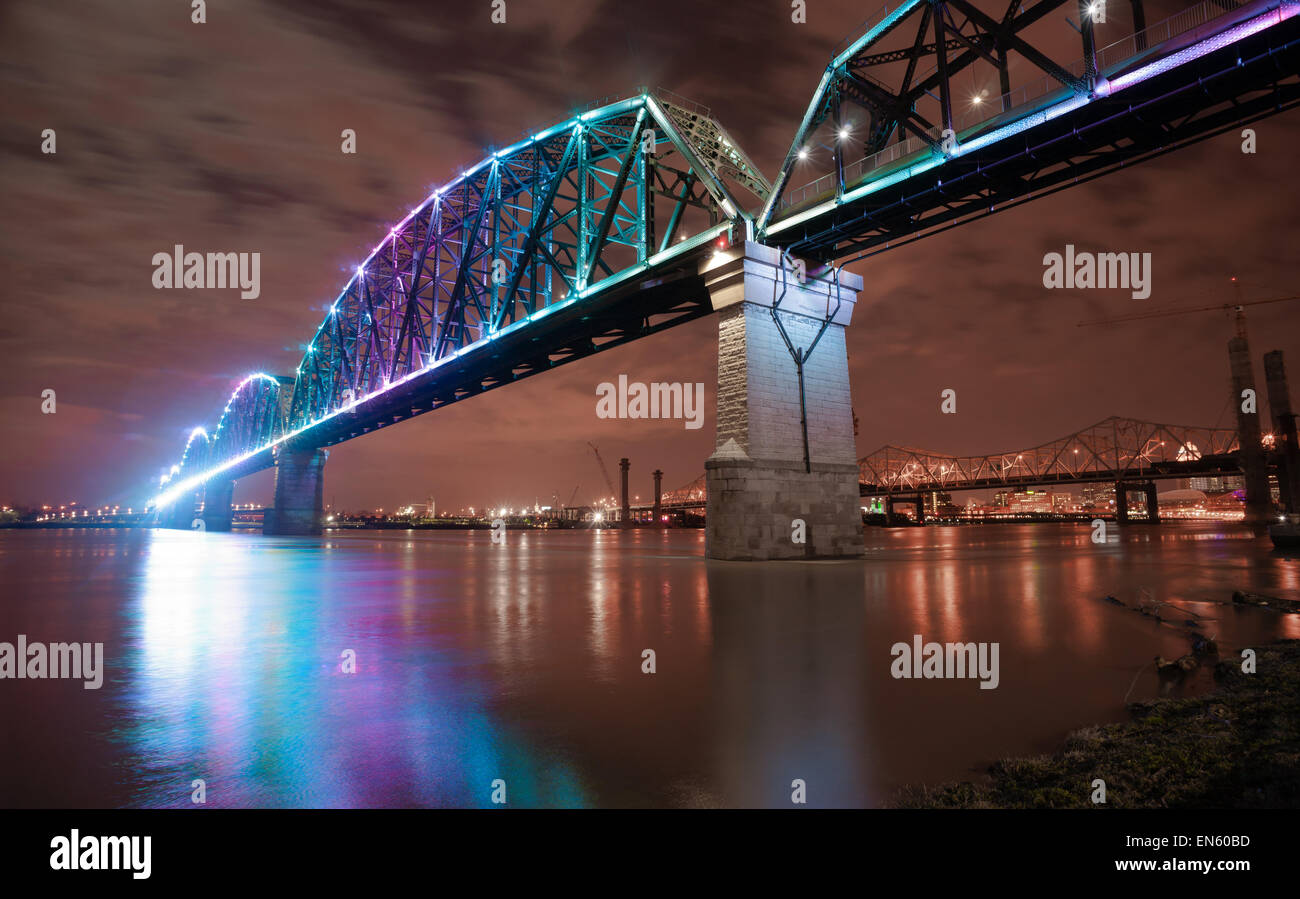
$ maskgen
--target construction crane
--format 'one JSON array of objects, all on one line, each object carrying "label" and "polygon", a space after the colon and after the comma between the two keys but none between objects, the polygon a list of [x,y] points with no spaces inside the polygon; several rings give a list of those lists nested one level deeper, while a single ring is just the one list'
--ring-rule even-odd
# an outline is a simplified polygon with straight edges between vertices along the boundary
[{"label": "construction crane", "polygon": [[618,495],[618,491],[610,477],[602,458],[596,446],[590,442],[587,443],[595,455],[600,467],[602,475],[610,491],[610,496],[617,500]]},{"label": "construction crane", "polygon": [[558,490],[553,493],[553,498],[555,502],[555,508],[561,510],[572,507],[574,498],[576,497],[580,484],[575,487],[567,503],[568,504],[561,504],[560,498],[561,494]]},{"label": "construction crane", "polygon": [[[1078,322],[1077,327],[1116,323],[1210,311],[1235,312],[1235,329],[1245,367],[1240,373],[1237,369],[1238,361],[1230,342],[1230,361],[1233,369],[1234,391],[1243,384],[1251,383],[1254,379],[1250,368],[1244,307],[1300,300],[1300,294],[1245,301],[1241,300],[1241,284],[1235,276],[1231,278],[1238,301],[1204,306],[1154,310],[1109,318]],[[1258,425],[1253,423],[1253,417],[1238,412],[1238,426],[1244,442],[1247,436],[1253,444],[1260,437]],[[1253,493],[1257,496],[1263,494],[1262,502],[1267,503],[1267,479],[1261,485],[1257,483]],[[1248,498],[1252,492],[1248,483]]]}]

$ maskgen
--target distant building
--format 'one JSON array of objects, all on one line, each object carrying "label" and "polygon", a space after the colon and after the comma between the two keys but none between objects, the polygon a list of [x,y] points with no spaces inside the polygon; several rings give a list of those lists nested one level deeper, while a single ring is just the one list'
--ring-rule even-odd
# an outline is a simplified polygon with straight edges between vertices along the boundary
[{"label": "distant building", "polygon": [[1206,493],[1188,488],[1168,491],[1160,494],[1158,499],[1162,514],[1175,514],[1188,517],[1205,513],[1208,507]]},{"label": "distant building", "polygon": [[957,514],[960,510],[952,503],[950,494],[942,491],[931,491],[923,494],[923,502],[926,515],[938,517]]},{"label": "distant building", "polygon": [[1015,491],[1010,497],[1008,511],[1014,514],[1038,514],[1051,513],[1053,509],[1052,493],[1030,489],[1021,491]]},{"label": "distant building", "polygon": [[1240,476],[1203,476],[1188,479],[1188,489],[1197,490],[1207,494],[1218,494],[1231,492],[1237,490],[1244,489],[1244,478]]},{"label": "distant building", "polygon": [[1108,507],[1114,499],[1114,489],[1112,485],[1102,484],[1087,484],[1082,487],[1080,503],[1081,508],[1088,509],[1099,507]]}]

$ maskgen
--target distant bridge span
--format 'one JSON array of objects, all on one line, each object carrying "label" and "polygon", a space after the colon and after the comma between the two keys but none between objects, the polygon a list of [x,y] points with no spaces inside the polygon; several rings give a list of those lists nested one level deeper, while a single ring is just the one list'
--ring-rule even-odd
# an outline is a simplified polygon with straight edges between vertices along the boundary
[{"label": "distant bridge span", "polygon": [[[1239,438],[1235,429],[1171,425],[1113,416],[1074,433],[1034,447],[992,454],[959,456],[888,444],[859,460],[859,491],[862,496],[914,495],[927,492],[1098,483],[1134,482],[1240,473]],[[704,508],[707,497],[706,479],[702,477],[662,495],[664,509]]]},{"label": "distant bridge span", "polygon": [[1111,417],[1077,432],[1035,447],[985,455],[958,456],[887,445],[860,459],[860,494],[873,496],[973,489],[1149,480],[1240,473],[1237,430],[1160,424],[1119,417]]}]

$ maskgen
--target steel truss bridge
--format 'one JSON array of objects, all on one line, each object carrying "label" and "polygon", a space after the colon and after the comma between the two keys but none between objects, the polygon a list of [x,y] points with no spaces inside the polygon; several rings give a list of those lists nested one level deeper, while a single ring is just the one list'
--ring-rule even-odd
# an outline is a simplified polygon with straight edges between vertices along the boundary
[{"label": "steel truss bridge", "polygon": [[887,445],[859,460],[860,494],[874,496],[991,488],[1008,488],[1064,484],[1153,480],[1239,473],[1237,430],[1160,424],[1113,416],[1077,432],[1039,446],[1016,451],[970,456],[957,456]]},{"label": "steel truss bridge", "polygon": [[[1036,447],[982,455],[959,456],[888,444],[859,460],[859,488],[862,496],[914,496],[921,493],[1092,483],[1147,482],[1160,479],[1239,474],[1239,433],[1234,429],[1170,425],[1112,416],[1087,428]],[[704,509],[707,495],[704,476],[662,495],[663,509]]]},{"label": "steel truss bridge", "polygon": [[[1017,0],[993,10],[992,0],[904,0],[837,52],[823,75],[774,183],[767,180],[708,109],[668,93],[642,91],[601,104],[495,152],[412,207],[357,268],[326,314],[293,373],[250,375],[236,387],[214,427],[194,428],[179,461],[164,475],[151,507],[164,507],[216,480],[232,480],[272,466],[278,451],[323,448],[712,312],[704,277],[716,252],[746,239],[767,243],[819,263],[874,253],[1294,107],[1300,96],[1300,0],[1217,0],[1189,7],[1171,18],[1147,27],[1141,0],[1131,0],[1131,19],[1113,1],[1103,24],[1101,0]],[[995,81],[997,91],[962,100],[971,87]]]},{"label": "steel truss bridge", "polygon": [[[833,58],[802,121],[758,222],[761,238],[805,256],[828,259],[870,255],[1148,159],[1295,105],[1300,94],[1294,68],[1296,3],[1206,0],[1148,27],[1142,0],[1012,0],[1001,6],[964,0],[903,0]],[[1059,40],[1066,14],[1078,16],[1078,45]],[[865,157],[854,162],[845,150],[860,135]],[[827,173],[797,188],[787,186],[811,169]]]}]

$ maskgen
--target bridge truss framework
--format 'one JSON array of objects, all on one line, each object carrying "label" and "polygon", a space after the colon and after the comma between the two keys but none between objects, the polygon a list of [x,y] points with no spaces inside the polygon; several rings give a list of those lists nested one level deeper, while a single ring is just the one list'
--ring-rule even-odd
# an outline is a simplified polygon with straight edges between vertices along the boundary
[{"label": "bridge truss framework", "polygon": [[859,460],[861,492],[865,495],[914,494],[920,492],[1150,479],[1238,472],[1236,429],[1208,428],[1161,424],[1112,416],[1085,429],[1041,445],[1017,451],[967,456],[944,455],[917,449],[887,445]]}]

